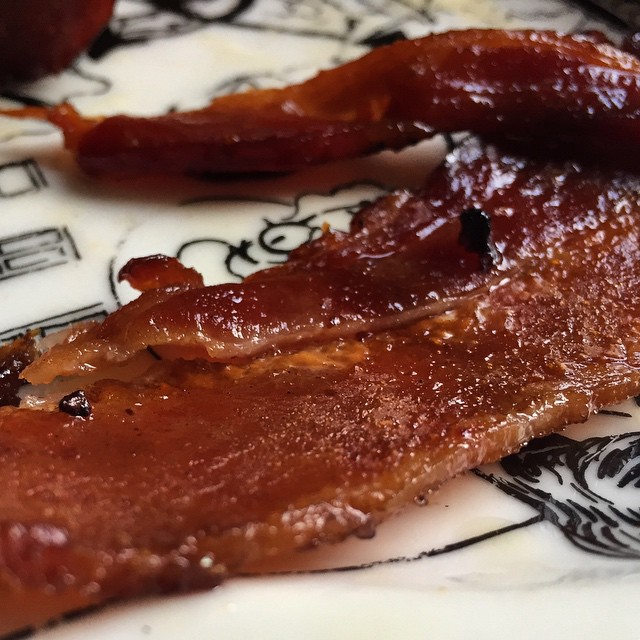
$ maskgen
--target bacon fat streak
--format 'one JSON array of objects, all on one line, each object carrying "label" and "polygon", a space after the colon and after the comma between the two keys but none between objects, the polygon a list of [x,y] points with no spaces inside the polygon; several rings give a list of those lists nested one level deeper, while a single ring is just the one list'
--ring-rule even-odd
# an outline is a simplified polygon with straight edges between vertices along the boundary
[{"label": "bacon fat streak", "polygon": [[[89,414],[75,415],[71,399],[45,411],[5,406],[0,409],[0,616],[3,631],[41,622],[64,611],[110,600],[152,593],[211,587],[260,558],[369,530],[385,516],[465,470],[513,452],[530,439],[585,419],[598,408],[634,395],[640,388],[639,179],[627,173],[582,168],[574,163],[531,160],[471,141],[455,152],[419,195],[399,194],[362,212],[350,234],[329,234],[299,251],[288,265],[257,275],[252,281],[276,290],[297,274],[318,271],[318,265],[351,265],[363,280],[397,275],[401,297],[418,271],[447,305],[437,310],[423,289],[413,309],[426,309],[420,318],[395,309],[392,286],[381,289],[386,305],[370,311],[400,318],[379,328],[358,317],[366,331],[356,336],[306,335],[283,351],[248,357],[240,364],[181,359],[157,361],[131,382],[106,379],[86,384],[73,396]],[[172,297],[205,290],[193,273],[158,259],[131,265],[126,275],[143,287],[168,284],[156,294],[170,304]],[[491,221],[492,264],[486,264],[465,239],[461,250],[459,213],[481,208]],[[147,313],[134,303],[124,310],[133,325]],[[420,268],[403,267],[408,255]],[[339,284],[331,303],[340,304]],[[313,288],[303,299],[313,303]]]}]

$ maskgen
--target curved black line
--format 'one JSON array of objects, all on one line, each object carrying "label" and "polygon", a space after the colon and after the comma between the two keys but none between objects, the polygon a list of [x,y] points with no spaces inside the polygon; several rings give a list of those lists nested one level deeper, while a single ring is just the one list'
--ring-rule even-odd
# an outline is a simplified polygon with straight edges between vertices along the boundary
[{"label": "curved black line", "polygon": [[293,206],[295,201],[280,200],[255,197],[244,197],[239,195],[235,196],[215,196],[200,196],[184,200],[178,203],[178,206],[186,206],[199,204],[216,203],[222,203],[226,202],[233,203],[244,202],[262,204],[272,204],[289,207]]},{"label": "curved black line", "polygon": [[[325,569],[294,570],[286,571],[274,571],[268,572],[264,575],[304,575],[338,573],[363,570],[382,565],[415,562],[430,557],[434,557],[459,550],[516,530],[544,521],[544,517],[539,514],[529,519],[516,524],[510,525],[468,538],[439,548],[421,552],[414,556],[399,556],[357,565],[349,565]],[[245,577],[256,575],[249,573],[238,574]]]},{"label": "curved black line", "polygon": [[122,302],[117,292],[116,283],[116,279],[117,277],[114,269],[115,265],[116,257],[114,256],[109,260],[108,267],[108,271],[109,287],[118,308],[122,306]]},{"label": "curved black line", "polygon": [[8,89],[4,89],[0,94],[1,98],[20,103],[25,106],[34,107],[48,107],[53,106],[53,103],[48,102],[22,94],[19,92]]},{"label": "curved black line", "polygon": [[598,415],[603,415],[619,417],[632,418],[632,414],[624,411],[604,409],[602,409],[597,412]]}]

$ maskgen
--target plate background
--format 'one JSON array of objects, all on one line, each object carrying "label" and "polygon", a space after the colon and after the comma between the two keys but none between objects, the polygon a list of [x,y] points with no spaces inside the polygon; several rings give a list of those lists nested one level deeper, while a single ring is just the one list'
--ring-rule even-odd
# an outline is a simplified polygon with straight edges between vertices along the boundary
[{"label": "plate background", "polygon": [[[414,506],[382,526],[373,541],[350,540],[338,546],[298,554],[287,562],[259,567],[265,575],[237,578],[211,592],[117,606],[72,620],[37,634],[45,640],[172,638],[424,638],[567,637],[639,637],[633,600],[640,592],[639,491],[632,482],[620,486],[620,474],[637,468],[634,459],[621,471],[602,478],[603,461],[608,450],[635,450],[640,432],[640,409],[631,401],[548,443],[545,455],[528,452],[541,474],[534,482],[520,474],[517,460],[507,469],[498,465],[459,478],[434,495],[427,507]],[[204,273],[208,283],[229,281],[284,259],[288,250],[318,233],[324,221],[340,229],[363,203],[397,187],[417,188],[446,151],[441,137],[406,151],[312,169],[278,179],[216,183],[183,178],[112,181],[91,179],[81,174],[61,147],[61,136],[46,124],[0,120],[0,294],[4,303],[0,321],[0,337],[7,339],[34,325],[52,330],[78,319],[99,318],[134,296],[130,287],[116,283],[117,270],[131,257],[156,253],[175,255]],[[136,113],[152,114],[201,106],[217,95],[252,87],[279,86],[302,79],[394,39],[467,26],[528,27],[573,31],[599,28],[618,38],[613,26],[576,5],[554,0],[434,0],[252,0],[184,0],[181,11],[166,12],[143,0],[120,0],[108,32],[65,73],[5,92],[2,104],[71,102],[86,114]]]}]

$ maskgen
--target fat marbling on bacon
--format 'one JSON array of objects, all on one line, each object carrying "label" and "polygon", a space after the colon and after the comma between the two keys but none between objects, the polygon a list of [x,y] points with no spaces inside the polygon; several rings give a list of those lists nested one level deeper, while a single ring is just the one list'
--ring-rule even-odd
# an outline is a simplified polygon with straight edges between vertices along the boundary
[{"label": "fat marbling on bacon", "polygon": [[[171,358],[156,360],[131,380],[73,378],[74,391],[40,409],[0,407],[0,630],[38,623],[70,609],[144,594],[211,587],[263,557],[371,531],[382,518],[459,473],[512,452],[532,438],[585,419],[599,408],[636,394],[640,388],[639,304],[640,179],[629,173],[583,166],[573,161],[532,159],[472,140],[458,149],[419,194],[396,193],[359,213],[349,233],[329,233],[299,250],[286,265],[257,275],[244,285],[202,286],[196,274],[160,257],[130,265],[125,276],[147,291],[106,321],[106,343],[115,351],[148,341],[143,319],[162,319],[169,339],[181,344],[185,304],[206,315],[209,304],[231,314],[225,322],[203,323],[202,344],[247,330],[243,358]],[[265,305],[279,347],[252,352],[254,307]],[[83,350],[83,335],[43,359],[52,376],[59,359],[63,368],[74,348]],[[298,306],[269,306],[287,300],[292,277],[307,282]],[[330,307],[319,334],[308,327],[323,307]],[[125,320],[133,335],[117,328]]]}]

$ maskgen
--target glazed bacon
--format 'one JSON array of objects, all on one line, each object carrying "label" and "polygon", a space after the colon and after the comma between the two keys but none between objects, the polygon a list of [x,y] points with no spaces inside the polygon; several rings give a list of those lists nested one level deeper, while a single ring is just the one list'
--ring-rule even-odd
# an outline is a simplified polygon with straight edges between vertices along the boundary
[{"label": "glazed bacon", "polygon": [[383,148],[398,149],[440,132],[469,130],[486,135],[543,140],[596,153],[600,159],[615,152],[617,161],[626,156],[632,164],[640,138],[640,63],[636,57],[619,51],[594,35],[573,36],[531,31],[472,30],[444,33],[378,48],[358,60],[324,72],[306,82],[282,89],[254,91],[218,98],[202,110],[148,118],[119,115],[102,119],[83,118],[69,104],[46,110],[29,108],[7,114],[47,118],[62,129],[66,144],[84,170],[92,174],[219,173],[261,173],[290,171],[314,164],[363,155]]},{"label": "glazed bacon", "polygon": [[[471,141],[455,153],[418,196],[398,195],[362,212],[352,233],[327,235],[298,253],[291,263],[254,278],[277,290],[280,280],[325,264],[375,260],[398,269],[401,293],[404,256],[421,258],[420,268],[441,275],[440,254],[460,256],[460,264],[435,292],[443,299],[455,289],[455,304],[359,336],[302,343],[288,352],[249,359],[241,365],[200,360],[156,360],[146,372],[129,382],[107,379],[82,385],[72,396],[86,408],[81,417],[64,402],[45,411],[3,406],[0,414],[0,631],[38,623],[65,611],[118,598],[214,586],[258,559],[354,534],[369,535],[383,517],[463,471],[515,451],[529,439],[586,419],[595,410],[638,393],[640,386],[640,252],[640,179],[624,172],[587,169],[574,163],[531,160]],[[156,259],[133,265],[126,277],[149,285],[156,269],[165,299],[204,290],[193,275],[171,262]],[[480,224],[490,220],[490,233],[474,244],[459,217],[466,210]],[[385,313],[401,315],[390,296]],[[438,254],[435,237],[448,243]]]},{"label": "glazed bacon", "polygon": [[[561,182],[553,193],[559,206],[540,214],[541,204],[524,200],[511,208],[518,213],[518,225],[493,213],[492,197],[502,198],[502,192],[478,195],[465,168],[457,164],[450,183],[430,184],[423,194],[395,193],[355,217],[350,234],[329,233],[295,251],[285,265],[256,273],[242,283],[204,287],[201,282],[177,275],[166,286],[148,290],[100,324],[82,326],[27,367],[22,375],[33,384],[49,383],[57,376],[76,376],[95,372],[112,365],[125,363],[148,349],[163,358],[204,359],[214,362],[243,362],[260,355],[286,352],[332,339],[347,338],[400,326],[456,308],[471,296],[481,296],[506,278],[516,277],[528,260],[535,260],[552,244],[582,229],[588,219],[598,223],[607,218],[615,201],[608,199],[599,204],[606,185],[572,172],[573,188],[568,191]],[[460,213],[474,210],[481,201],[491,214],[491,241],[494,250],[493,269],[481,268],[483,258],[458,241],[462,231]],[[124,270],[130,283],[141,289],[149,288],[129,273],[144,266],[148,271],[166,272],[176,261],[159,257],[132,262]],[[589,213],[573,216],[575,192],[581,192]],[[515,173],[507,173],[503,180],[515,191],[520,177]],[[453,197],[448,190],[452,184],[457,185]],[[522,184],[525,193],[535,186]],[[463,202],[460,189],[469,191]]]}]

